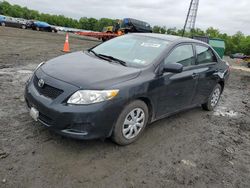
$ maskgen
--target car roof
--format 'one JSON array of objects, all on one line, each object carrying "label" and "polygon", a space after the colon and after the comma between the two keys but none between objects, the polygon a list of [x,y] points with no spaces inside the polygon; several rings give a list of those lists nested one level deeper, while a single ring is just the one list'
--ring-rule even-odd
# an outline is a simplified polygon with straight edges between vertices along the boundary
[{"label": "car roof", "polygon": [[188,38],[184,37],[177,36],[173,35],[164,34],[152,33],[133,33],[133,35],[138,35],[147,37],[151,37],[164,40],[172,42],[193,42],[203,44],[209,45],[208,44],[201,41]]}]

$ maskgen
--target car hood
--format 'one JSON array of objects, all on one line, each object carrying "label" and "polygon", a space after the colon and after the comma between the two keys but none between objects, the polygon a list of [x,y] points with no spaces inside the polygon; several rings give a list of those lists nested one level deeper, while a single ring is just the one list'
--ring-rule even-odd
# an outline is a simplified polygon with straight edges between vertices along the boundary
[{"label": "car hood", "polygon": [[82,52],[76,52],[58,57],[51,60],[45,63],[41,68],[44,73],[54,78],[71,84],[83,89],[105,89],[117,84],[128,80],[133,79],[139,75],[140,69],[133,68],[129,67],[125,67],[119,64],[113,63],[100,59],[81,51]]}]

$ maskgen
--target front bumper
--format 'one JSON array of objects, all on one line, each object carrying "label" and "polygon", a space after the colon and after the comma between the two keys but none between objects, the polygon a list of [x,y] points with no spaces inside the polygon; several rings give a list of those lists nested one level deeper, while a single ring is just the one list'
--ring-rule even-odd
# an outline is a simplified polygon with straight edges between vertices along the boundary
[{"label": "front bumper", "polygon": [[104,138],[109,137],[123,106],[122,102],[118,99],[90,105],[70,105],[66,103],[66,99],[73,93],[79,89],[77,87],[53,78],[41,73],[41,71],[37,71],[37,77],[42,78],[45,82],[54,87],[64,88],[64,91],[61,95],[54,99],[51,99],[45,96],[38,91],[34,84],[34,76],[26,86],[25,91],[25,98],[27,105],[29,108],[33,107],[39,111],[39,115],[38,120],[44,125],[50,129],[62,135],[73,138],[80,139],[87,139]]}]

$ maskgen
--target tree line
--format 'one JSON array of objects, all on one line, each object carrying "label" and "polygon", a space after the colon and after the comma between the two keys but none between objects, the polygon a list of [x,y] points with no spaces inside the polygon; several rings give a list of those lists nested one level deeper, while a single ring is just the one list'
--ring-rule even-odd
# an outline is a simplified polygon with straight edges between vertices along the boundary
[{"label": "tree line", "polygon": [[[46,22],[52,25],[82,29],[87,30],[98,31],[102,31],[103,27],[114,25],[116,22],[116,20],[108,18],[103,18],[99,19],[83,17],[78,20],[66,17],[63,15],[53,15],[41,13],[35,10],[31,10],[26,7],[22,7],[18,5],[12,5],[5,1],[0,2],[0,14],[13,17],[22,18],[30,20],[38,20]],[[224,39],[226,46],[226,55],[239,52],[250,55],[250,36],[246,36],[240,31],[235,34],[231,36],[225,33],[221,33],[218,29],[211,27],[204,31],[198,28],[184,34],[188,37],[193,36],[207,36],[211,38],[215,38]],[[153,33],[159,33],[175,35],[182,36],[183,30],[181,29],[161,27],[162,26],[153,26]]]},{"label": "tree line", "polygon": [[46,22],[52,25],[56,25],[58,26],[75,28],[80,29],[98,31],[102,31],[103,27],[113,25],[116,21],[117,20],[107,18],[103,18],[99,19],[83,17],[79,19],[79,20],[66,17],[63,15],[53,15],[41,13],[35,10],[31,10],[26,7],[22,7],[18,5],[12,5],[6,1],[2,1],[4,2],[0,2],[0,14],[17,18],[22,18],[30,20],[37,20]]},{"label": "tree line", "polygon": [[[224,40],[226,45],[226,54],[229,55],[235,53],[239,53],[237,52],[243,53],[247,55],[250,55],[250,36],[248,36],[244,35],[241,31],[239,31],[235,34],[231,36],[225,33],[221,33],[219,30],[212,27],[210,27],[204,31],[198,28],[186,33],[185,34],[186,37],[199,36],[206,36],[210,38],[215,38]],[[154,26],[153,28],[153,32],[156,33],[161,33],[182,36],[183,32],[183,29],[171,28],[167,29],[164,25],[163,27],[159,26]]]}]

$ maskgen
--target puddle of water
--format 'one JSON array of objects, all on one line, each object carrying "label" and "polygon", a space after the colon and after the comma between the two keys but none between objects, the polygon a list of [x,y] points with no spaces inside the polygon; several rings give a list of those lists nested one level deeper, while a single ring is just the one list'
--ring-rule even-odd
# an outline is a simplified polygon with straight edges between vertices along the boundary
[{"label": "puddle of water", "polygon": [[227,109],[229,108],[223,107],[217,107],[214,112],[213,114],[216,116],[230,117],[234,118],[238,116],[238,112],[231,110]]}]

